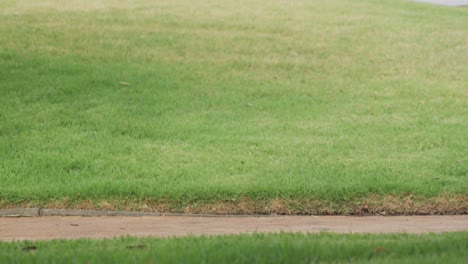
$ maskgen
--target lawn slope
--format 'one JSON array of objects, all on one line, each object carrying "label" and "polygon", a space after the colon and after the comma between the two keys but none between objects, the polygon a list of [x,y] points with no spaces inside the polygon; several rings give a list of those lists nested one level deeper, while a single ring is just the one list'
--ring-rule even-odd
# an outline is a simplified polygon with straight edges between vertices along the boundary
[{"label": "lawn slope", "polygon": [[0,207],[32,206],[213,213],[468,213],[468,63],[468,9],[435,6],[396,0],[262,1],[201,0],[189,1],[75,1],[65,4],[61,1],[0,1]]}]

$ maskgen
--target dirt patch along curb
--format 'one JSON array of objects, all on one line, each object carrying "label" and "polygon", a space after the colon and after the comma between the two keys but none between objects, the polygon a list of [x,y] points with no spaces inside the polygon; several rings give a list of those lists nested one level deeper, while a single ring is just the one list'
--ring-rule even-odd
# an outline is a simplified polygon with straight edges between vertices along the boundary
[{"label": "dirt patch along curb", "polygon": [[[200,201],[180,202],[169,200],[156,200],[147,198],[143,199],[131,198],[120,200],[72,200],[65,197],[59,200],[47,201],[29,201],[21,203],[14,203],[4,200],[0,200],[0,208],[48,208],[40,210],[49,215],[81,215],[81,211],[77,210],[96,211],[100,215],[119,215],[114,212],[129,212],[147,215],[146,213],[167,214],[228,215],[362,215],[459,215],[468,214],[468,195],[460,194],[441,194],[434,197],[428,197],[408,195],[395,196],[391,195],[370,195],[365,198],[358,198],[342,201],[329,201],[312,198],[297,199],[282,197],[268,199],[254,200],[248,197],[241,197],[216,201]],[[63,211],[51,211],[63,209],[78,211],[76,213]]]}]

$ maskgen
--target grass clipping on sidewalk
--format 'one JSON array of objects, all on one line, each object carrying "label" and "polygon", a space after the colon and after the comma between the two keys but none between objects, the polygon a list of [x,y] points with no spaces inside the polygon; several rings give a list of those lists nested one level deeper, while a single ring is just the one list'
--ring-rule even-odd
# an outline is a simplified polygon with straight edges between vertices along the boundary
[{"label": "grass clipping on sidewalk", "polygon": [[2,207],[33,205],[78,208],[82,207],[173,211],[203,213],[291,213],[299,214],[334,213],[466,213],[468,191],[468,93],[468,52],[468,10],[435,6],[396,0],[294,1],[181,1],[74,1],[65,5],[59,1],[7,1],[0,2],[0,199]]}]

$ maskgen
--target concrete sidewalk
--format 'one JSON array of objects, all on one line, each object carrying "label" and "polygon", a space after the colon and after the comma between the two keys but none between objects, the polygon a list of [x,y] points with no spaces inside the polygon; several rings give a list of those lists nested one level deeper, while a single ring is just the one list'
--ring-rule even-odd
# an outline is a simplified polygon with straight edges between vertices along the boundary
[{"label": "concrete sidewalk", "polygon": [[194,235],[213,235],[261,232],[291,232],[314,233],[324,231],[338,233],[418,233],[468,231],[468,214],[459,216],[372,216],[364,217],[342,216],[288,216],[240,217],[210,217],[188,216],[134,216],[130,217],[116,216],[88,217],[73,216],[7,217],[0,218],[0,241],[29,240],[72,239],[85,238],[109,238],[122,236],[155,237],[164,237]]}]

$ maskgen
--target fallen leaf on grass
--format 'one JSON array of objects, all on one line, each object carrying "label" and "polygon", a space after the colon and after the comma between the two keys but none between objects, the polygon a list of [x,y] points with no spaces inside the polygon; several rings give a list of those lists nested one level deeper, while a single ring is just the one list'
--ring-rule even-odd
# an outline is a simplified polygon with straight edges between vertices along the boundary
[{"label": "fallen leaf on grass", "polygon": [[37,247],[33,245],[31,246],[26,246],[22,248],[23,251],[32,252],[36,251],[37,249]]},{"label": "fallen leaf on grass", "polygon": [[388,252],[388,250],[382,247],[376,247],[375,249],[374,247],[374,252],[378,253],[379,252]]},{"label": "fallen leaf on grass", "polygon": [[146,245],[129,245],[125,247],[128,249],[142,249],[146,248]]}]

